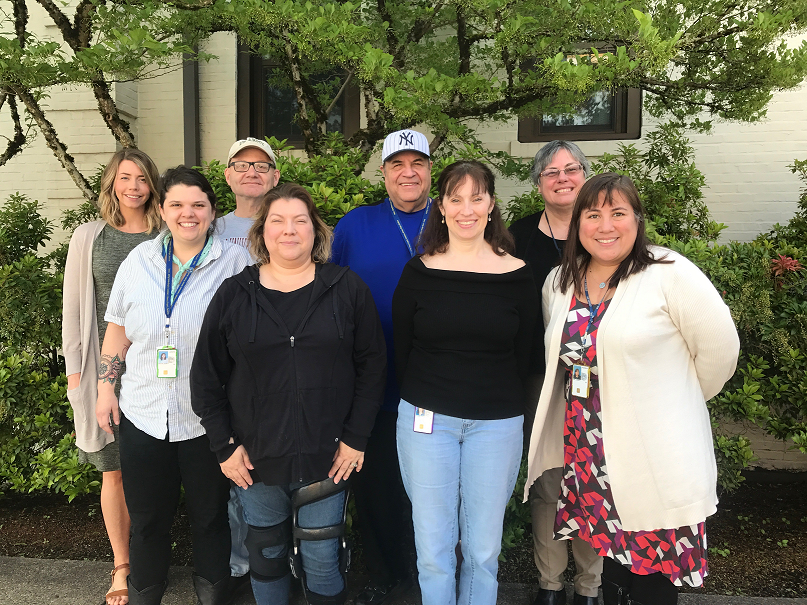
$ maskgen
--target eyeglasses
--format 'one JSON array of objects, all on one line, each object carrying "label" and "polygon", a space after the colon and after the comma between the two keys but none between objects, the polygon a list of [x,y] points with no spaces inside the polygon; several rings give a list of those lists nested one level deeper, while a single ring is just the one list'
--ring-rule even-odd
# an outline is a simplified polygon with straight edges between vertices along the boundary
[{"label": "eyeglasses", "polygon": [[235,172],[243,173],[248,171],[251,165],[257,173],[268,173],[270,169],[274,169],[275,165],[269,162],[258,161],[254,162],[238,161],[228,163],[228,166],[233,168]]},{"label": "eyeglasses", "polygon": [[550,169],[543,172],[539,174],[540,177],[544,177],[549,179],[553,179],[558,178],[562,171],[566,176],[573,176],[577,174],[583,170],[583,166],[580,164],[575,165],[569,166],[564,169]]}]

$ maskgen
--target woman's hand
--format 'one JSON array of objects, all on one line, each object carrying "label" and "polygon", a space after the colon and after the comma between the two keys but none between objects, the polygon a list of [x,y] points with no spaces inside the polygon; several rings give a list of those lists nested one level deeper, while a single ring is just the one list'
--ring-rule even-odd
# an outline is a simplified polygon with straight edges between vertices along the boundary
[{"label": "woman's hand", "polygon": [[230,457],[224,462],[220,464],[223,474],[231,480],[238,486],[245,489],[254,483],[249,472],[251,470],[255,470],[243,445],[239,445]]},{"label": "woman's hand", "polygon": [[110,414],[112,417],[112,421],[116,425],[120,425],[120,414],[119,410],[118,399],[114,394],[114,390],[110,389],[108,391],[99,389],[95,412],[97,421],[101,429],[108,433],[114,434],[110,422]]},{"label": "woman's hand", "polygon": [[333,478],[335,484],[342,480],[347,480],[354,469],[359,472],[363,466],[364,452],[359,451],[354,449],[340,441],[338,448],[333,458],[334,462],[328,474],[329,478]]}]

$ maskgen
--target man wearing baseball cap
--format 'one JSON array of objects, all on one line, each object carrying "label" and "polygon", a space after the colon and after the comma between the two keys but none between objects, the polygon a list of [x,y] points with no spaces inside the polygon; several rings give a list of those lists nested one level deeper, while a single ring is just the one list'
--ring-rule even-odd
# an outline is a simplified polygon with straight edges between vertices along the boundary
[{"label": "man wearing baseball cap", "polygon": [[[280,175],[276,167],[276,157],[270,145],[265,140],[250,137],[236,141],[230,148],[225,171],[225,179],[235,195],[236,209],[232,212],[219,218],[217,225],[221,239],[248,248],[248,233],[254,221],[254,217],[258,210],[266,193],[277,185]],[[230,580],[230,590],[232,595],[249,586],[249,554],[244,544],[248,527],[243,517],[241,505],[234,484],[231,484],[228,514],[231,531]]]},{"label": "man wearing baseball cap", "polygon": [[367,567],[370,574],[369,584],[356,596],[355,605],[380,605],[392,594],[411,585],[409,558],[414,550],[410,506],[400,478],[396,445],[397,409],[400,397],[395,371],[391,305],[393,294],[405,265],[416,253],[416,241],[423,229],[430,209],[431,167],[429,143],[422,133],[412,130],[402,130],[389,134],[383,143],[381,168],[388,197],[378,204],[356,208],[340,220],[334,231],[333,262],[350,267],[366,282],[372,292],[385,334],[388,361],[385,397],[366,448],[364,467],[354,478],[357,511]]},{"label": "man wearing baseball cap", "polygon": [[248,248],[247,235],[262,201],[267,192],[277,185],[281,174],[276,167],[276,157],[270,145],[265,140],[250,137],[236,141],[230,148],[225,171],[225,179],[235,195],[236,210],[218,219],[220,237],[224,240]]}]

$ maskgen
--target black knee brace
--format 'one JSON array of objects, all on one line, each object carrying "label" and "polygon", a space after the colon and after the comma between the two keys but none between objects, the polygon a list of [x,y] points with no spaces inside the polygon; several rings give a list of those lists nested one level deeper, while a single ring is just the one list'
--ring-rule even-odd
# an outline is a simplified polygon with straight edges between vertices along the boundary
[{"label": "black knee brace", "polygon": [[[289,562],[293,576],[301,580],[310,604],[340,603],[344,602],[345,591],[333,597],[326,597],[312,593],[308,589],[305,579],[300,552],[300,544],[302,540],[310,541],[325,540],[335,538],[339,538],[339,568],[347,586],[347,572],[350,566],[350,547],[345,535],[346,529],[347,502],[350,494],[348,481],[341,481],[336,485],[331,478],[296,489],[292,494],[292,549],[289,555]],[[302,506],[325,499],[342,491],[345,491],[345,500],[341,522],[335,525],[321,528],[309,529],[299,527],[298,511]]]},{"label": "black knee brace", "polygon": [[289,544],[291,537],[291,520],[287,519],[281,523],[268,527],[257,527],[249,525],[246,539],[244,543],[249,553],[249,563],[251,576],[259,581],[268,582],[274,581],[286,576],[289,572],[289,561],[285,555],[278,558],[266,558],[261,551],[265,548]]}]

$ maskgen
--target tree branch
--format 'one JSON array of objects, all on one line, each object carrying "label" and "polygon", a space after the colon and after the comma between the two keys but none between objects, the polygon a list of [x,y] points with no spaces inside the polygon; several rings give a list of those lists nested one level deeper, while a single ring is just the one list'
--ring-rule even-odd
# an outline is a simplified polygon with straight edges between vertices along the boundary
[{"label": "tree branch", "polygon": [[78,35],[69,19],[52,0],[36,0],[47,12],[60,31],[64,40],[74,51],[79,45]]},{"label": "tree branch", "polygon": [[11,87],[12,92],[21,100],[44,136],[47,145],[88,201],[97,202],[97,197],[87,180],[75,165],[75,160],[67,151],[67,147],[61,142],[55,129],[46,117],[32,92],[20,86]]},{"label": "tree branch", "polygon": [[332,101],[331,102],[325,112],[325,116],[329,116],[339,99],[343,94],[345,90],[353,75],[353,71],[350,71],[347,76],[347,77]]},{"label": "tree branch", "polygon": [[25,135],[23,131],[15,97],[11,94],[7,93],[2,93],[2,101],[0,101],[0,107],[4,101],[8,103],[9,109],[14,126],[14,137],[10,139],[5,150],[0,157],[0,166],[4,166],[7,162],[21,151],[26,141]]}]

